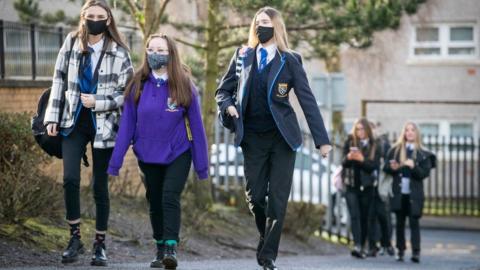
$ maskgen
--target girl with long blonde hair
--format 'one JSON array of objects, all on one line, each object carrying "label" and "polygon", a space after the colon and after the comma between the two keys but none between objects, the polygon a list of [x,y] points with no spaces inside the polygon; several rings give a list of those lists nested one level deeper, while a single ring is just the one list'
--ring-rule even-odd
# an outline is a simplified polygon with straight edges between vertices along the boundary
[{"label": "girl with long blonde hair", "polygon": [[217,89],[216,96],[221,121],[224,126],[235,132],[235,145],[242,147],[245,160],[246,192],[248,203],[254,216],[259,235],[257,250],[257,263],[265,269],[278,269],[275,265],[293,175],[296,151],[302,147],[302,136],[296,115],[289,101],[289,93],[293,88],[305,115],[316,147],[324,158],[332,148],[316,101],[310,88],[300,55],[289,48],[286,28],[279,11],[270,7],[265,7],[258,10],[251,23],[248,46],[237,50],[232,58],[228,69]]},{"label": "girl with long blonde hair", "polygon": [[396,231],[397,261],[403,261],[406,247],[405,240],[405,221],[408,216],[411,231],[412,261],[416,263],[420,263],[420,226],[419,221],[421,217],[424,204],[424,189],[423,180],[428,178],[430,171],[435,165],[435,156],[422,146],[421,134],[417,125],[412,122],[406,122],[396,143],[388,153],[385,161],[384,172],[392,176],[393,180],[392,188],[393,196],[391,200],[391,209],[396,215]]}]

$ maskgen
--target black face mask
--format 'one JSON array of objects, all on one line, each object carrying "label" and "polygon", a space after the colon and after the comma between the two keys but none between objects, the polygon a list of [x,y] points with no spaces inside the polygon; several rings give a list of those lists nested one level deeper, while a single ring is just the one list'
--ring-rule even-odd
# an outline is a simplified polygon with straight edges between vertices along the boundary
[{"label": "black face mask", "polygon": [[275,28],[271,27],[258,26],[256,29],[256,34],[260,42],[261,43],[265,43],[272,39],[274,35],[274,29]]},{"label": "black face mask", "polygon": [[86,22],[86,26],[89,34],[94,35],[98,35],[104,33],[107,29],[107,21],[108,19],[98,21],[88,20],[87,18]]}]

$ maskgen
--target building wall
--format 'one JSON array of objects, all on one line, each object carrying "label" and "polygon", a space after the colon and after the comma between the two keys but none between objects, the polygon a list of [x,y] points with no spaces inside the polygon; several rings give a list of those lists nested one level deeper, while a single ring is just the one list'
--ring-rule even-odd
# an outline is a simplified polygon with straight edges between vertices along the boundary
[{"label": "building wall", "polygon": [[[375,37],[373,46],[366,50],[345,49],[342,53],[342,69],[347,80],[347,105],[344,115],[346,121],[351,122],[361,114],[361,99],[463,101],[480,101],[480,58],[473,61],[413,61],[410,57],[410,43],[413,32],[413,24],[474,22],[478,25],[480,21],[480,1],[474,0],[431,0],[422,5],[417,15],[411,17],[403,16],[400,29],[380,32]],[[404,121],[411,120],[422,122],[434,121],[469,122],[474,123],[474,133],[478,134],[480,130],[480,105],[459,106],[455,105],[387,105],[376,104],[368,106],[367,116],[382,123],[384,131],[399,131]],[[478,26],[476,33],[478,43]]]}]

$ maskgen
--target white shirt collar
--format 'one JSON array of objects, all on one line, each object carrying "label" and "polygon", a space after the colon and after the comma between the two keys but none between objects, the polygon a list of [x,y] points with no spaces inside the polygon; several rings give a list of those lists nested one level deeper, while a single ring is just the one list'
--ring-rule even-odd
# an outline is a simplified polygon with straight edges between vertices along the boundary
[{"label": "white shirt collar", "polygon": [[101,52],[102,49],[104,44],[104,39],[103,37],[100,41],[92,45],[93,44],[88,43],[88,46],[92,48],[94,51],[94,53],[97,53]]},{"label": "white shirt collar", "polygon": [[265,48],[267,51],[267,63],[268,63],[275,57],[277,49],[277,45],[274,43],[264,47],[260,42],[257,47],[257,61],[258,65],[260,63],[261,55],[260,50],[261,48]]},{"label": "white shirt collar", "polygon": [[368,145],[369,141],[369,139],[365,139],[361,140],[362,147],[363,146],[364,146]]},{"label": "white shirt collar", "polygon": [[168,76],[167,72],[166,72],[162,74],[158,74],[153,70],[152,69],[152,73],[155,79],[161,79],[165,81],[168,79]]},{"label": "white shirt collar", "polygon": [[406,143],[406,148],[410,150],[416,149],[415,148],[415,144],[413,143]]}]

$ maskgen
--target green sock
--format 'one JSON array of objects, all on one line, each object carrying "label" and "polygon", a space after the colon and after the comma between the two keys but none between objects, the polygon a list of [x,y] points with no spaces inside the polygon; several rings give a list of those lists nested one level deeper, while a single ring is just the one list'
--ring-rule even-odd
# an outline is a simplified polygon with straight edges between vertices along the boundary
[{"label": "green sock", "polygon": [[155,240],[155,241],[157,248],[158,249],[160,250],[162,248],[164,244],[164,240]]},{"label": "green sock", "polygon": [[177,241],[175,240],[166,240],[165,243],[165,245],[169,245],[169,246],[173,245],[177,245]]}]

